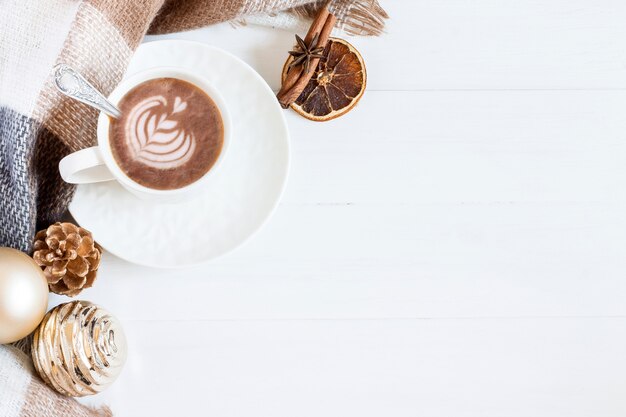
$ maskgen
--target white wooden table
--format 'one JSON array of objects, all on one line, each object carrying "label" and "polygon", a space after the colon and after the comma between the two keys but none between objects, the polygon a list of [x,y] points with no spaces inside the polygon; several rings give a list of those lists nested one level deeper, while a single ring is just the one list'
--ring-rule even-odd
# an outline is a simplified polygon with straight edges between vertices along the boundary
[{"label": "white wooden table", "polygon": [[[233,254],[196,269],[170,271],[146,269],[106,255],[97,286],[83,294],[123,319],[132,350],[125,371],[113,388],[90,401],[110,404],[118,416],[307,417],[384,416],[400,417],[625,416],[626,406],[626,3],[620,0],[388,0],[383,2],[391,16],[387,35],[374,39],[350,39],[362,52],[368,66],[368,89],[359,106],[345,117],[326,124],[311,123],[290,112],[286,114],[292,135],[292,170],[284,200],[273,218],[256,238]],[[286,50],[292,45],[293,33],[256,27],[234,28],[227,24],[169,37],[200,40],[228,50],[254,66],[275,90]]]}]

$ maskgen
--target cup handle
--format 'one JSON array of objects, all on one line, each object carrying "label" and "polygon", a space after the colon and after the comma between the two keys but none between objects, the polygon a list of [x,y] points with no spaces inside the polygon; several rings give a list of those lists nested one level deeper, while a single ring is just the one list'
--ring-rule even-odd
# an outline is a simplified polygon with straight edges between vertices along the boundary
[{"label": "cup handle", "polygon": [[80,184],[101,182],[113,180],[114,176],[106,166],[98,146],[83,149],[68,155],[59,162],[59,169],[61,177],[65,182],[73,184]]}]

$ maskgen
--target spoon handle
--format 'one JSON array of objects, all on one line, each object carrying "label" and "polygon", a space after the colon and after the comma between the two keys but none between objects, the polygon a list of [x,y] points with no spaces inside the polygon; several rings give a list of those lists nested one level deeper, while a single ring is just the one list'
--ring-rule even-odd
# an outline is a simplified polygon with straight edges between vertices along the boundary
[{"label": "spoon handle", "polygon": [[114,118],[119,118],[121,114],[120,110],[111,103],[92,85],[79,73],[67,64],[58,64],[54,69],[54,81],[60,92],[70,97],[93,107],[105,113]]}]

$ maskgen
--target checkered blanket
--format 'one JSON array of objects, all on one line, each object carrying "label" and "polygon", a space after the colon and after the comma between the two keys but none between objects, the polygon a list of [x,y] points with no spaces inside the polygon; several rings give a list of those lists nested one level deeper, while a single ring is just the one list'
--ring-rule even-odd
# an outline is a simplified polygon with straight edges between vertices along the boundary
[{"label": "checkered blanket", "polygon": [[7,417],[111,417],[111,410],[107,407],[93,408],[82,405],[72,398],[63,396],[48,388],[41,379],[37,377],[29,357],[23,352],[12,346],[0,345],[0,416]]}]

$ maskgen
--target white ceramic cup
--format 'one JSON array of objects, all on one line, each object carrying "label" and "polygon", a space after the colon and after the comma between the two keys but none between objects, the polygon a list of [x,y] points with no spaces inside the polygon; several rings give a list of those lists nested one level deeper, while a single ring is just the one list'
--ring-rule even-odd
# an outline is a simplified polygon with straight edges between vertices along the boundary
[{"label": "white ceramic cup", "polygon": [[100,112],[97,129],[97,146],[80,150],[65,157],[59,163],[60,174],[64,181],[74,184],[92,183],[115,180],[132,193],[142,198],[152,199],[162,201],[178,201],[194,195],[216,172],[223,161],[230,142],[232,128],[228,109],[221,95],[210,83],[200,76],[188,70],[172,67],[158,67],[140,72],[122,81],[114,90],[109,97],[109,101],[115,105],[134,87],[148,80],[159,78],[174,78],[183,80],[191,83],[205,92],[214,102],[220,111],[224,129],[224,140],[221,152],[212,167],[203,177],[188,185],[180,188],[168,190],[160,190],[146,187],[134,181],[121,170],[114,157],[109,142],[109,135],[110,117]]}]

